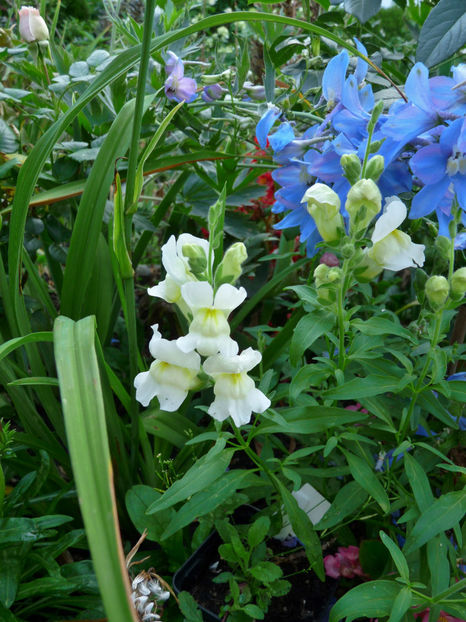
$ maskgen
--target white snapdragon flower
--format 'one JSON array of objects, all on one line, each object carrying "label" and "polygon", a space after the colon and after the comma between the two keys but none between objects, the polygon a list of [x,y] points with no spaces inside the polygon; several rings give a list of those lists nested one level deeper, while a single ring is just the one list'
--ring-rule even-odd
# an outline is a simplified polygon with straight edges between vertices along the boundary
[{"label": "white snapdragon flower", "polygon": [[367,267],[362,276],[366,278],[372,278],[385,269],[397,271],[410,267],[423,266],[425,259],[424,253],[425,245],[413,243],[409,235],[397,229],[407,216],[406,206],[396,197],[389,197],[386,201],[384,211],[376,223],[371,238],[373,245],[370,249],[365,249],[365,256],[363,266]]},{"label": "white snapdragon flower", "polygon": [[220,286],[215,295],[212,287],[207,281],[188,282],[181,286],[181,294],[184,301],[190,309],[193,316],[188,335],[178,338],[176,343],[182,352],[190,352],[195,349],[203,356],[215,355],[219,352],[226,355],[237,354],[238,346],[230,336],[230,327],[227,319],[231,311],[239,306],[247,296],[246,291],[243,287],[237,288],[229,284],[224,284]]},{"label": "white snapdragon flower", "polygon": [[239,355],[225,356],[221,354],[209,357],[203,364],[203,368],[206,373],[214,378],[215,382],[214,389],[215,399],[209,408],[208,414],[218,421],[222,421],[231,416],[237,427],[249,423],[252,412],[263,413],[270,405],[270,401],[255,385],[254,381],[248,376],[247,372],[254,368],[260,361],[262,357],[259,351],[248,348]]},{"label": "white snapdragon flower", "polygon": [[133,382],[136,389],[136,398],[144,407],[148,406],[153,397],[157,396],[162,410],[173,412],[178,409],[186,397],[189,391],[197,386],[197,376],[200,369],[200,356],[195,352],[184,353],[180,350],[175,341],[163,340],[156,324],[152,328],[154,333],[149,345],[150,354],[155,358],[148,372],[139,373]]},{"label": "white snapdragon flower", "polygon": [[26,6],[22,6],[19,12],[19,30],[21,38],[27,43],[47,41],[49,40],[49,31],[45,21],[40,15],[39,11],[37,8]]},{"label": "white snapdragon flower", "polygon": [[161,298],[167,302],[171,303],[175,303],[182,307],[181,286],[185,283],[197,280],[190,268],[189,260],[183,253],[183,247],[191,245],[200,247],[205,253],[207,264],[209,251],[209,245],[208,241],[183,232],[177,239],[172,235],[167,242],[162,248],[162,263],[167,273],[166,278],[155,286],[147,290],[149,295]]}]

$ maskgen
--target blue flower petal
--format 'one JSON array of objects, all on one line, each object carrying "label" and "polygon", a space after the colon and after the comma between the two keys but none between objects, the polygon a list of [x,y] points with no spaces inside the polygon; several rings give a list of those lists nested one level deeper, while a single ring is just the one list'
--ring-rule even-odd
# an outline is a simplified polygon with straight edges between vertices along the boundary
[{"label": "blue flower petal", "polygon": [[327,102],[334,104],[340,101],[347,68],[349,63],[348,51],[344,50],[342,52],[332,59],[328,64],[324,72],[322,80],[322,89],[323,95]]},{"label": "blue flower petal", "polygon": [[267,147],[267,140],[269,132],[281,113],[280,109],[277,106],[269,105],[268,109],[259,121],[256,127],[256,137],[261,148],[264,149]]},{"label": "blue flower petal", "polygon": [[462,209],[466,211],[466,175],[457,174],[451,178],[456,194],[458,202]]},{"label": "blue flower petal", "polygon": [[450,182],[449,178],[446,176],[436,183],[426,186],[414,196],[409,216],[410,219],[415,219],[420,218],[429,214],[435,209],[442,200],[448,188]]},{"label": "blue flower petal", "polygon": [[409,74],[405,86],[405,91],[409,101],[425,112],[430,112],[433,108],[428,75],[428,68],[422,63],[419,62],[414,65]]},{"label": "blue flower petal", "polygon": [[283,150],[290,142],[294,140],[295,136],[292,126],[289,122],[283,122],[274,134],[269,136],[269,142],[272,148],[275,152],[279,152]]},{"label": "blue flower petal", "polygon": [[446,169],[447,159],[440,145],[438,144],[433,144],[422,148],[411,158],[410,165],[413,172],[424,184],[431,184],[436,183],[442,179],[446,173]]},{"label": "blue flower petal", "polygon": [[[357,61],[356,69],[354,74],[358,84],[360,84],[364,79],[367,73],[368,67],[368,63],[360,58],[358,56]],[[367,56],[367,51],[363,44],[356,38],[354,38],[357,50],[361,53]]]}]

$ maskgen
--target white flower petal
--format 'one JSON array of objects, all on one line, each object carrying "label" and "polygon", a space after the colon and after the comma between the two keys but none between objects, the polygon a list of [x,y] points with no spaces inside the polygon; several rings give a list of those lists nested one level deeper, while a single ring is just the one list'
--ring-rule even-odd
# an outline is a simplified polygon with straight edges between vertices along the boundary
[{"label": "white flower petal", "polygon": [[155,343],[151,352],[156,359],[177,366],[195,371],[197,373],[200,369],[200,356],[195,352],[189,352],[187,353],[180,349],[176,340],[172,341],[162,339]]},{"label": "white flower petal", "polygon": [[172,412],[177,411],[185,399],[188,392],[180,388],[173,386],[161,386],[161,384],[159,388],[160,390],[158,396],[159,403],[160,405],[160,409],[165,411]]},{"label": "white flower petal", "polygon": [[216,374],[221,374],[225,373],[232,374],[236,374],[249,371],[255,367],[261,360],[262,356],[260,352],[252,349],[253,348],[248,348],[239,355],[235,356],[227,356],[221,355],[210,357],[203,363],[203,368],[206,373],[213,376]]},{"label": "white flower petal", "polygon": [[241,304],[245,300],[247,293],[243,287],[237,288],[230,284],[225,283],[221,285],[215,295],[214,304],[215,308],[230,312]]},{"label": "white flower petal", "polygon": [[188,233],[183,233],[178,237],[177,244],[177,251],[179,256],[182,257],[183,255],[183,246],[187,245],[191,245],[200,246],[204,251],[206,255],[206,259],[208,257],[209,247],[209,242],[206,240],[192,235]]},{"label": "white flower petal", "polygon": [[194,312],[196,309],[213,307],[213,289],[209,282],[203,281],[196,281],[194,282],[189,282],[182,285],[181,290],[182,296],[186,303]]},{"label": "white flower petal", "polygon": [[156,348],[156,344],[162,339],[161,333],[158,330],[158,324],[155,324],[151,326],[151,327],[153,331],[153,335],[149,343],[149,350],[153,358],[156,358],[156,356],[154,348]]},{"label": "white flower petal", "polygon": [[168,276],[170,276],[181,285],[190,279],[189,272],[189,267],[186,261],[179,257],[177,250],[177,246],[175,236],[172,235],[167,242],[162,248],[162,262]]},{"label": "white flower petal", "polygon": [[180,337],[176,340],[177,345],[180,350],[185,353],[189,353],[195,350],[197,341],[197,335],[188,334],[188,335]]},{"label": "white flower petal", "polygon": [[152,399],[157,395],[158,388],[158,384],[154,379],[149,371],[145,372],[142,372],[137,375],[134,380],[134,386],[136,389],[136,400],[140,402],[144,407],[147,407]]},{"label": "white flower petal", "polygon": [[179,284],[168,274],[165,279],[157,284],[157,285],[150,288],[149,287],[147,291],[150,296],[158,297],[170,303],[177,303],[181,297],[181,290]]},{"label": "white flower petal", "polygon": [[375,225],[371,240],[374,244],[378,242],[394,231],[405,219],[407,215],[407,210],[405,205],[399,200],[392,200],[390,203],[386,204],[384,212],[377,221]]}]

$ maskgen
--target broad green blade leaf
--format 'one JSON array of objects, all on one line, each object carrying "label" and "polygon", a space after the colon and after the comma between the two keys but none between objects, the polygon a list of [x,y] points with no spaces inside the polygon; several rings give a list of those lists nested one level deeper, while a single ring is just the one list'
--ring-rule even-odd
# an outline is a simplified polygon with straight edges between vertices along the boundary
[{"label": "broad green blade leaf", "polygon": [[374,471],[364,459],[348,451],[343,450],[349,466],[351,473],[356,481],[376,500],[384,512],[388,512],[390,508],[390,502],[387,494]]},{"label": "broad green blade leaf", "polygon": [[278,409],[279,417],[268,416],[266,421],[251,432],[251,437],[261,433],[309,434],[322,432],[341,425],[362,421],[368,417],[365,413],[357,412],[335,407],[308,406],[310,407],[301,407]]},{"label": "broad green blade leaf", "polygon": [[405,470],[418,507],[422,513],[430,507],[434,500],[430,485],[428,478],[420,464],[406,451],[404,454],[404,460]]},{"label": "broad green blade leaf", "polygon": [[162,534],[169,525],[175,513],[172,507],[152,515],[147,514],[147,509],[161,498],[162,494],[149,486],[143,485],[135,485],[127,492],[125,501],[128,513],[133,523],[141,534],[147,529],[147,539],[156,542],[160,541]]},{"label": "broad green blade leaf", "polygon": [[316,526],[316,529],[321,530],[333,527],[342,521],[346,517],[362,507],[368,496],[367,492],[355,481],[348,483],[339,490],[329,509]]},{"label": "broad green blade leaf", "polygon": [[354,378],[340,385],[325,392],[325,398],[342,399],[348,400],[374,396],[389,392],[398,392],[416,377],[407,375],[401,378],[387,376],[375,374],[371,374],[363,378]]},{"label": "broad green blade leaf", "polygon": [[448,555],[449,542],[445,534],[440,534],[427,543],[427,559],[431,577],[432,593],[434,597],[448,588],[450,579],[450,571]]},{"label": "broad green blade leaf", "polygon": [[32,333],[21,337],[14,338],[0,345],[0,360],[16,349],[20,347],[29,343],[36,342],[48,341],[49,342],[53,341],[53,333],[48,331]]},{"label": "broad green blade leaf", "polygon": [[218,448],[225,445],[225,440],[221,439],[224,443],[215,445],[211,450],[191,467],[180,480],[178,480],[165,492],[163,496],[149,507],[147,511],[150,514],[172,506],[178,502],[186,499],[198,491],[206,489],[225,472],[235,451],[234,449],[224,450]]},{"label": "broad green blade leaf", "polygon": [[357,17],[360,22],[364,23],[377,13],[380,9],[382,0],[344,0],[344,7],[347,12]]},{"label": "broad green blade leaf", "polygon": [[416,61],[422,62],[428,67],[435,65],[446,59],[463,46],[466,41],[466,9],[463,1],[453,0],[440,0],[440,2],[433,8],[425,21],[420,33],[416,55]]},{"label": "broad green blade leaf", "polygon": [[409,587],[403,587],[398,594],[395,599],[393,605],[388,622],[400,622],[406,612],[412,604],[412,595],[411,591]]},{"label": "broad green blade leaf", "polygon": [[389,551],[392,558],[397,568],[398,572],[400,576],[405,582],[409,582],[409,569],[408,564],[402,552],[389,536],[382,531],[380,531],[379,534],[382,541]]},{"label": "broad green blade leaf", "polygon": [[31,376],[17,379],[8,383],[8,386],[29,386],[40,385],[55,386],[59,386],[58,380],[57,378],[43,377],[35,377]]},{"label": "broad green blade leaf", "polygon": [[324,581],[324,572],[321,543],[308,516],[298,505],[297,501],[282,482],[275,476],[271,474],[270,476],[279,492],[284,508],[285,512],[288,516],[293,530],[300,541],[304,544],[307,556],[312,568],[320,579]]},{"label": "broad green blade leaf", "polygon": [[316,311],[303,317],[298,323],[293,333],[290,348],[290,361],[292,365],[296,366],[304,353],[317,339],[331,330],[335,322],[335,316],[332,314],[319,314]]},{"label": "broad green blade leaf", "polygon": [[235,470],[227,473],[208,487],[208,489],[200,491],[187,500],[173,518],[161,537],[162,540],[168,538],[179,530],[215,509],[232,496],[241,485],[248,472],[239,470]]},{"label": "broad green blade leaf", "polygon": [[339,599],[330,612],[329,622],[338,622],[344,619],[348,622],[352,622],[356,618],[371,618],[388,616],[392,608],[394,602],[402,586],[395,581],[380,580],[376,581],[371,581],[360,585],[352,589]]},{"label": "broad green blade leaf", "polygon": [[60,315],[54,322],[54,348],[63,406],[68,443],[82,513],[96,574],[107,616],[111,622],[138,622],[130,600],[130,586],[123,553],[114,498],[111,461],[109,452],[102,392],[94,343],[95,335],[95,318],[88,317],[76,323]]},{"label": "broad green blade leaf", "polygon": [[357,318],[352,321],[351,325],[362,333],[369,336],[384,335],[394,335],[402,337],[412,342],[416,341],[413,334],[408,330],[402,327],[398,321],[397,323],[394,319],[390,319],[383,317],[373,317],[368,320],[364,320]]},{"label": "broad green blade leaf", "polygon": [[404,548],[404,553],[407,554],[416,550],[435,536],[453,527],[464,518],[466,511],[466,490],[451,492],[443,495],[432,503],[422,514],[414,526],[411,532],[408,536]]}]

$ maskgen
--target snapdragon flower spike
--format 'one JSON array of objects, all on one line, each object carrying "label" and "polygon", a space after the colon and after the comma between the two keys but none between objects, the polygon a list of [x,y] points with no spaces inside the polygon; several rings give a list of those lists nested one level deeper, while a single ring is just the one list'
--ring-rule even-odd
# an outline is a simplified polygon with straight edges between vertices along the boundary
[{"label": "snapdragon flower spike", "polygon": [[248,348],[240,354],[231,356],[225,356],[221,354],[210,356],[203,364],[203,370],[215,380],[214,391],[215,399],[209,408],[208,414],[218,421],[223,421],[231,416],[237,428],[250,422],[252,412],[262,413],[270,406],[271,402],[255,385],[254,381],[248,376],[247,372],[254,368],[261,360],[262,356],[258,351]]},{"label": "snapdragon flower spike", "polygon": [[425,259],[424,253],[425,245],[412,243],[410,236],[396,228],[405,220],[407,213],[406,206],[396,197],[392,197],[387,200],[383,213],[376,222],[371,239],[373,246],[369,249],[365,249],[365,259],[366,271],[361,275],[365,278],[372,278],[385,269],[396,271],[410,267],[423,266]]},{"label": "snapdragon flower spike", "polygon": [[[434,210],[438,211],[441,204],[450,188],[455,191],[461,208],[466,211],[466,121],[462,119],[457,119],[442,131],[439,142],[423,147],[411,158],[410,163],[413,172],[423,183],[424,187],[413,199],[410,218],[419,218],[425,216]],[[448,194],[453,200],[453,192]]]},{"label": "snapdragon flower spike", "polygon": [[168,52],[170,58],[166,65],[166,68],[169,72],[168,78],[166,79],[164,88],[167,98],[178,102],[185,101],[188,103],[192,102],[197,96],[196,92],[197,86],[195,79],[184,77],[184,62],[172,52]]},{"label": "snapdragon flower spike", "polygon": [[239,345],[230,337],[230,327],[227,319],[230,313],[242,303],[246,297],[246,291],[242,286],[238,289],[227,283],[221,285],[215,294],[211,285],[205,281],[185,283],[181,288],[181,293],[184,300],[190,309],[193,316],[189,329],[188,335],[177,338],[177,344],[181,351],[188,353],[196,349],[203,356],[215,355],[219,352],[226,355],[237,354]]},{"label": "snapdragon flower spike", "polygon": [[175,341],[169,341],[162,338],[158,328],[158,323],[152,326],[153,336],[149,344],[149,350],[155,360],[151,365],[149,371],[139,373],[134,380],[134,385],[136,389],[136,398],[145,408],[154,397],[158,398],[161,410],[172,412],[177,410],[185,399],[189,391],[197,386],[197,377],[200,370],[200,356],[195,352],[186,353],[180,350]]},{"label": "snapdragon flower spike", "polygon": [[155,286],[148,289],[148,294],[152,296],[161,298],[167,302],[171,303],[175,303],[184,310],[187,309],[182,299],[181,292],[181,287],[184,283],[196,280],[196,276],[192,273],[188,260],[183,253],[183,246],[190,245],[198,246],[204,250],[207,263],[209,251],[209,245],[208,241],[186,233],[182,233],[176,240],[173,234],[162,248],[162,263],[167,273],[166,278]]}]

